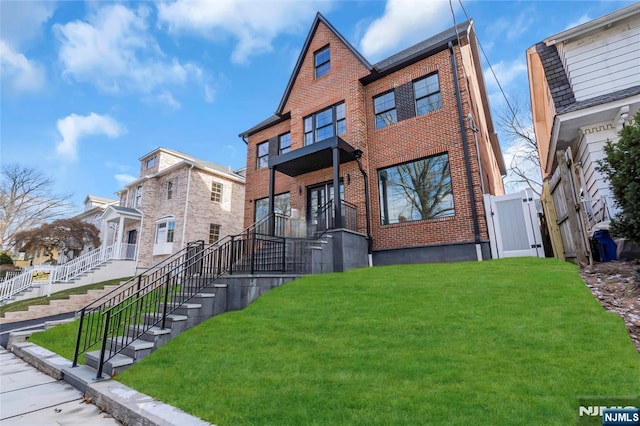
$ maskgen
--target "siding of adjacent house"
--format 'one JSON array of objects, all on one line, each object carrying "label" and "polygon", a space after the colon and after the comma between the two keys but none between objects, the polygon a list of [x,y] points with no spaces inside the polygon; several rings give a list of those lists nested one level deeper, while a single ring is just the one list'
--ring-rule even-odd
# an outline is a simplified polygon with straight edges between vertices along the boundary
[{"label": "siding of adjacent house", "polygon": [[640,20],[636,19],[624,22],[590,36],[559,45],[559,53],[561,57],[577,101],[591,98],[604,94],[635,86],[640,84]]},{"label": "siding of adjacent house", "polygon": [[[179,163],[185,159],[165,151],[155,152],[141,158],[141,175],[150,177],[141,182],[133,184],[121,193],[121,206],[133,208],[136,189],[140,184],[143,188],[142,202],[136,208],[143,213],[142,224],[138,223],[125,226],[123,239],[125,243],[129,231],[138,229],[138,268],[149,268],[169,255],[153,255],[157,224],[160,219],[172,216],[175,224],[172,252],[176,252],[192,241],[202,240],[208,243],[210,224],[220,225],[220,237],[237,234],[243,231],[243,224],[238,218],[242,211],[244,202],[244,180],[238,176],[229,176],[185,163],[165,173],[155,174]],[[211,186],[214,181],[223,184],[222,202],[211,201]],[[146,161],[154,155],[158,157],[156,165],[146,169]],[[173,182],[172,198],[167,200],[167,182]]]}]

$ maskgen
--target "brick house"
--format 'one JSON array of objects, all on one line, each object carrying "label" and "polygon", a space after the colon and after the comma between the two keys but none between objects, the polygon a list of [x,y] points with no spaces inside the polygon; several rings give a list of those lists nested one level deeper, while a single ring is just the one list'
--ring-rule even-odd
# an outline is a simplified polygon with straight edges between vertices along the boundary
[{"label": "brick house", "polygon": [[[275,114],[240,135],[247,144],[246,191],[244,209],[245,228],[273,212],[285,215],[298,225],[294,234],[313,236],[326,229],[341,229],[366,238],[371,261],[376,265],[437,261],[486,259],[491,256],[482,194],[503,194],[502,178],[506,171],[492,121],[472,21],[468,21],[425,40],[376,64],[370,64],[321,14],[317,14]],[[343,256],[349,256],[350,247],[344,246]]]},{"label": "brick house", "polygon": [[640,4],[636,3],[549,37],[529,48],[526,52],[534,129],[538,146],[544,183],[542,199],[556,257],[588,264],[592,258],[589,239],[598,231],[608,229],[609,219],[617,213],[609,184],[598,168],[597,161],[605,156],[603,148],[608,140],[614,142],[619,139],[618,133],[624,125],[629,123],[640,107]]},{"label": "brick house", "polygon": [[242,210],[244,201],[245,179],[241,172],[167,148],[158,148],[138,159],[141,163],[140,177],[119,191],[120,201],[118,206],[108,206],[103,215],[103,227],[113,227],[113,235],[103,230],[103,235],[112,235],[111,240],[102,242],[107,245],[119,242],[122,250],[137,254],[138,269],[149,268],[168,256],[183,248],[187,242],[202,240],[206,243],[213,243],[223,236],[240,233],[243,228],[237,217]]}]

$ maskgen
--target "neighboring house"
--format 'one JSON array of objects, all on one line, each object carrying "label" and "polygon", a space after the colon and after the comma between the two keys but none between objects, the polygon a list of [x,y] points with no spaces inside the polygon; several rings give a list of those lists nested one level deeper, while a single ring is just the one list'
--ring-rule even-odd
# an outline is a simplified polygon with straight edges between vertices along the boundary
[{"label": "neighboring house", "polygon": [[102,217],[103,227],[111,227],[114,231],[110,238],[102,242],[107,245],[118,243],[119,250],[128,254],[137,254],[138,268],[149,268],[168,256],[183,248],[188,242],[202,240],[206,243],[212,243],[224,236],[242,232],[242,223],[237,219],[243,207],[244,193],[244,177],[227,167],[166,148],[158,148],[138,159],[141,163],[140,177],[120,191],[120,205],[107,207]]},{"label": "neighboring house", "polygon": [[616,212],[609,184],[598,170],[597,160],[604,157],[603,147],[608,140],[615,142],[622,127],[631,120],[640,107],[640,2],[551,36],[527,50],[529,81],[534,126],[545,184],[543,201],[556,256],[585,263],[591,260],[589,237],[598,229],[607,229],[609,220]]},{"label": "neighboring house", "polygon": [[[375,265],[436,261],[490,259],[489,240],[482,195],[504,193],[502,178],[506,171],[491,116],[472,21],[468,21],[425,40],[376,64],[369,63],[321,14],[317,14],[275,114],[240,135],[247,142],[246,198],[244,214],[245,228],[273,212],[289,216],[299,225],[293,234],[314,236],[326,229],[347,229],[368,237],[371,256]],[[342,255],[351,256],[348,248]]]}]

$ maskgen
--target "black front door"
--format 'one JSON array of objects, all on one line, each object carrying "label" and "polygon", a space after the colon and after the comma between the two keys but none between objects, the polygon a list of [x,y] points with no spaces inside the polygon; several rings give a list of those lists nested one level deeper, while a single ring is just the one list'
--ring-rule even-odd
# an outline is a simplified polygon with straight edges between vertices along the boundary
[{"label": "black front door", "polygon": [[[309,235],[313,235],[324,231],[333,227],[333,207],[329,205],[329,201],[333,200],[334,195],[333,184],[329,182],[322,184],[307,188],[307,227]],[[340,182],[340,199],[344,200],[344,185]]]}]

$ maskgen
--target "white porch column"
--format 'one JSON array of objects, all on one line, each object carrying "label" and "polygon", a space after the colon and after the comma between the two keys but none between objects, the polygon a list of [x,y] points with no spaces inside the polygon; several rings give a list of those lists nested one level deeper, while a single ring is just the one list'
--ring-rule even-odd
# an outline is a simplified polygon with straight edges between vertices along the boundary
[{"label": "white porch column", "polygon": [[124,217],[120,215],[116,242],[117,240],[117,245],[114,249],[114,253],[117,257],[115,258],[120,259],[123,257],[121,255],[122,241],[124,229]]}]

